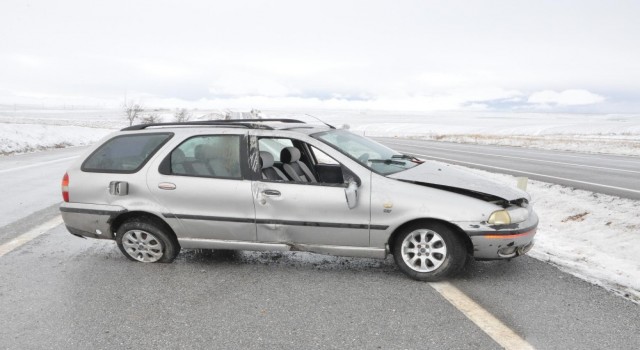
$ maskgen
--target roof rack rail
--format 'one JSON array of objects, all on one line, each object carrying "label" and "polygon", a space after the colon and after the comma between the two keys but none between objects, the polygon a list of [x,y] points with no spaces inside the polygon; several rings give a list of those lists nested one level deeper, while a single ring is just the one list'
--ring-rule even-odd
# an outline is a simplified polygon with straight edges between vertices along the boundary
[{"label": "roof rack rail", "polygon": [[272,122],[293,123],[306,123],[303,121],[295,119],[279,118],[264,118],[262,119],[238,119],[222,120],[219,121],[223,122]]},{"label": "roof rack rail", "polygon": [[229,120],[214,120],[198,121],[176,122],[141,124],[131,126],[121,129],[121,131],[143,130],[149,127],[162,126],[232,126],[243,127],[253,129],[274,129],[266,125],[258,124],[261,122],[269,122],[276,121],[286,123],[304,123],[303,121],[292,119],[233,119]]}]

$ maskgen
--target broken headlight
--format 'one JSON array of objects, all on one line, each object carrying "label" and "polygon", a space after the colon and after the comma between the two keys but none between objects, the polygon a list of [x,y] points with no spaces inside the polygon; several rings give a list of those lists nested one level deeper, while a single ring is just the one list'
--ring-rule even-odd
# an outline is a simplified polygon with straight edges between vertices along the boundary
[{"label": "broken headlight", "polygon": [[529,216],[529,212],[527,208],[516,208],[508,210],[505,209],[496,211],[492,213],[487,221],[489,224],[496,225],[502,225],[522,222],[526,220]]},{"label": "broken headlight", "polygon": [[492,213],[487,221],[489,224],[496,225],[510,224],[511,222],[511,218],[507,210],[499,210]]}]

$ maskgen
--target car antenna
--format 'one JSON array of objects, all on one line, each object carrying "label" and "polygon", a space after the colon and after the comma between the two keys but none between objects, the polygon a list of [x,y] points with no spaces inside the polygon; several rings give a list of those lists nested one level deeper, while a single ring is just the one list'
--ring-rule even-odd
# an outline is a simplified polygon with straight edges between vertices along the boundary
[{"label": "car antenna", "polygon": [[305,114],[305,115],[313,118],[324,124],[332,129],[336,129],[337,128],[333,126],[312,115],[310,114]]}]

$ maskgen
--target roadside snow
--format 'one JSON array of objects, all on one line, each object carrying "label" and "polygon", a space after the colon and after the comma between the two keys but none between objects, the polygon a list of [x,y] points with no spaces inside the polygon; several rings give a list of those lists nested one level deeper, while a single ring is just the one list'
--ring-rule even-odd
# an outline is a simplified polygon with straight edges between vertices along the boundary
[{"label": "roadside snow", "polygon": [[[503,145],[556,150],[632,155],[640,155],[640,114],[579,114],[557,113],[517,113],[472,111],[462,112],[415,112],[332,110],[285,110],[265,110],[259,115],[269,118],[291,118],[317,123],[309,114],[337,126],[348,125],[353,132],[370,136],[401,137],[474,144]],[[15,109],[0,106],[0,123],[20,123],[108,128],[121,128],[128,125],[121,109]],[[217,119],[232,111],[213,109],[190,110],[193,120]],[[165,121],[173,121],[174,109],[150,109],[143,111],[142,116],[154,115]]]},{"label": "roadside snow", "polygon": [[[329,123],[337,126],[348,124],[351,131],[367,136],[398,137],[476,144],[517,146],[542,149],[576,151],[590,153],[603,153],[627,155],[640,155],[640,115],[628,114],[573,114],[551,113],[510,113],[488,112],[443,112],[423,113],[360,111],[318,111],[311,114]],[[309,120],[303,113],[275,112],[268,112],[270,117],[286,117]]]},{"label": "roadside snow", "polygon": [[89,127],[71,126],[27,124],[14,124],[0,123],[0,155],[4,155],[16,153],[23,153],[54,148],[60,148],[72,146],[88,145],[97,141],[106,135],[114,131],[113,129],[93,128]]},{"label": "roadside snow", "polygon": [[[562,270],[613,291],[640,304],[640,261],[638,254],[640,243],[640,201],[611,196],[544,182],[529,180],[527,191],[531,194],[533,207],[540,218],[535,247],[527,254],[537,259],[554,264]],[[515,178],[509,175],[492,173],[480,170],[467,168],[472,171],[511,186],[517,185]]]}]

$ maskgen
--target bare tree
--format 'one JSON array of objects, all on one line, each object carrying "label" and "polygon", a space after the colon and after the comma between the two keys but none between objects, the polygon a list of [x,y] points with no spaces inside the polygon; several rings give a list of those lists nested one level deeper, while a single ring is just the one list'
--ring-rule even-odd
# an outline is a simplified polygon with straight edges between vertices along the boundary
[{"label": "bare tree", "polygon": [[153,114],[150,114],[143,116],[140,117],[140,122],[143,124],[151,124],[158,123],[162,122],[162,121],[161,117],[157,114],[155,113],[151,113]]},{"label": "bare tree", "polygon": [[125,100],[125,102],[122,107],[126,118],[129,122],[130,127],[139,116],[139,114],[143,111],[143,107],[139,104],[132,102],[133,101],[127,102]]},{"label": "bare tree", "polygon": [[177,122],[184,122],[188,121],[192,118],[192,114],[187,111],[187,110],[183,108],[184,109],[177,109],[174,115],[174,120]]}]

